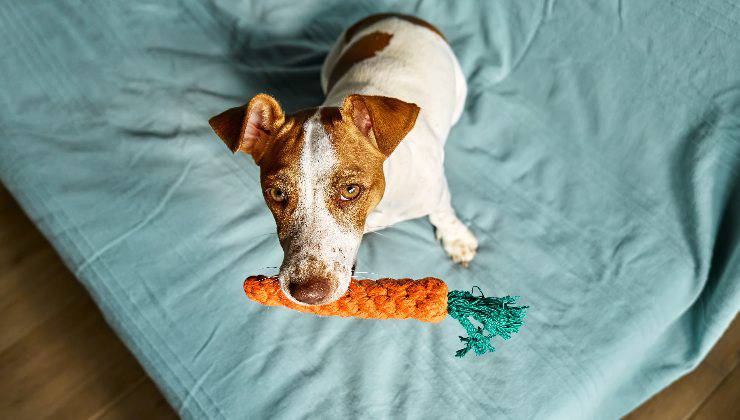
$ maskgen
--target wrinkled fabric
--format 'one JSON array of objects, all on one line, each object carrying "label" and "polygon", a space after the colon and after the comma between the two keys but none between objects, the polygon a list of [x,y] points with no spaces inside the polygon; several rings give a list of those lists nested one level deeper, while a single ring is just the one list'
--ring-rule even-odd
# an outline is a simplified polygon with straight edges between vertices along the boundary
[{"label": "wrinkled fabric", "polygon": [[[740,6],[727,0],[458,2],[328,1],[39,1],[13,0],[0,3],[0,178],[97,301],[107,319],[178,411],[187,418],[384,418],[613,418],[625,413],[697,365],[740,309],[740,246]],[[260,92],[272,93],[288,111],[322,102],[318,70],[331,44],[345,27],[368,14],[384,11],[410,12],[431,22],[445,32],[467,75],[470,91],[464,114],[446,144],[446,171],[456,210],[481,241],[478,256],[467,270],[450,263],[426,219],[405,222],[363,239],[357,270],[361,276],[442,277],[454,289],[469,290],[474,284],[490,295],[518,294],[531,308],[523,331],[507,342],[495,341],[496,353],[483,358],[453,359],[461,330],[453,319],[434,325],[415,322],[318,318],[276,308],[263,308],[245,299],[241,283],[248,274],[273,273],[282,256],[272,219],[261,198],[257,169],[247,155],[232,156],[209,129],[207,118]]]}]

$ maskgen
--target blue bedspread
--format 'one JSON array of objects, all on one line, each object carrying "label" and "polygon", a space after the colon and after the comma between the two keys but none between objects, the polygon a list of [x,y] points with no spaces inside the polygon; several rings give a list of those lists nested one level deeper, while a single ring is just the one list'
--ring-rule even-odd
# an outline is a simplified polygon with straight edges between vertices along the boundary
[{"label": "blue bedspread", "polygon": [[[191,418],[347,418],[610,418],[622,415],[696,365],[740,309],[740,5],[729,0],[410,2],[374,1],[40,1],[14,0],[0,2],[0,177],[92,295],[110,322],[179,412]],[[449,136],[446,165],[455,208],[480,239],[480,254],[468,270],[454,266],[445,255],[426,219],[406,222],[364,239],[357,270],[384,276],[439,276],[456,290],[478,285],[490,295],[515,294],[531,307],[526,328],[489,357],[454,359],[460,328],[453,319],[433,326],[412,321],[378,321],[319,318],[255,305],[245,299],[241,283],[248,273],[273,273],[282,255],[258,187],[258,171],[247,155],[232,156],[210,130],[207,118],[262,91],[274,94],[288,111],[320,103],[319,67],[331,43],[347,25],[368,14],[390,10],[416,14],[438,26],[448,36],[471,86],[465,114]]]}]

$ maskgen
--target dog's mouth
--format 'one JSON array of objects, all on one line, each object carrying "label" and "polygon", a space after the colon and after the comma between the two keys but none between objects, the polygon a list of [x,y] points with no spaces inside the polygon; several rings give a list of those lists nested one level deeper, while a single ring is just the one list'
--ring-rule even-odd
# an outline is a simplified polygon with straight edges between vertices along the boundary
[{"label": "dog's mouth", "polygon": [[351,276],[354,277],[356,269],[357,262],[355,261],[352,266],[351,271]]}]

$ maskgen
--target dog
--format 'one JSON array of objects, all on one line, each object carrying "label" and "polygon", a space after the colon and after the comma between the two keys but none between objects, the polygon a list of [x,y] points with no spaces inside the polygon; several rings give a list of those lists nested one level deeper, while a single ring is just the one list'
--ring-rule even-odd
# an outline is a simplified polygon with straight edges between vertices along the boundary
[{"label": "dog", "polygon": [[259,168],[264,198],[275,219],[279,241],[285,253],[278,277],[282,290],[289,299],[299,304],[320,305],[335,301],[347,291],[363,234],[388,227],[402,221],[427,216],[452,261],[467,266],[474,257],[478,246],[476,238],[459,219],[453,209],[443,167],[444,147],[449,131],[462,115],[467,93],[467,85],[459,63],[443,34],[431,24],[416,17],[397,14],[379,14],[362,19],[344,31],[328,54],[321,71],[321,83],[326,99],[321,106],[286,115],[274,98],[266,94],[257,94],[245,105],[227,110],[209,120],[210,126],[231,151],[249,153]]}]

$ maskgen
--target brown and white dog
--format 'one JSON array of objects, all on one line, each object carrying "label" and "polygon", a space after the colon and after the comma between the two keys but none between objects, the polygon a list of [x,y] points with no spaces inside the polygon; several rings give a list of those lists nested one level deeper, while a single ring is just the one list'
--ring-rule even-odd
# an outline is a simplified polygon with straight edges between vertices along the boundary
[{"label": "brown and white dog", "polygon": [[428,216],[447,252],[454,261],[466,265],[474,258],[478,241],[454,213],[443,169],[444,146],[448,133],[463,111],[467,88],[459,63],[440,31],[425,21],[407,15],[383,14],[367,17],[345,30],[328,55],[322,69],[321,80],[327,98],[321,106],[286,115],[276,100],[265,94],[258,94],[245,106],[229,109],[208,121],[232,152],[242,151],[251,155],[258,166],[265,199],[275,218],[279,240],[284,252],[279,278],[284,294],[298,303],[313,305],[329,303],[341,297],[347,290],[363,233],[384,228],[404,220]]}]

